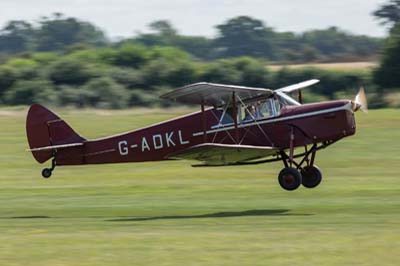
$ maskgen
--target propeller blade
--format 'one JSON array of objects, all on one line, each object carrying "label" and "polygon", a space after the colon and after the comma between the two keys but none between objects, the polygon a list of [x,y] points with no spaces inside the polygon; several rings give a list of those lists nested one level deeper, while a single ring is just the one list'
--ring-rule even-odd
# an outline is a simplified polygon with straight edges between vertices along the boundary
[{"label": "propeller blade", "polygon": [[359,109],[361,109],[364,113],[368,113],[368,106],[367,99],[364,88],[362,86],[356,96],[354,101],[355,105],[354,111],[356,111]]}]

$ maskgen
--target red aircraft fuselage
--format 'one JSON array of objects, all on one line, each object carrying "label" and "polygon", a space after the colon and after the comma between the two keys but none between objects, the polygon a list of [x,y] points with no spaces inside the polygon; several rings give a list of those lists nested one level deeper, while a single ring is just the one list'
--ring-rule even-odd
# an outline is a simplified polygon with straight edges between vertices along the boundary
[{"label": "red aircraft fuselage", "polygon": [[[348,100],[334,101],[283,107],[278,116],[270,117],[248,122],[239,122],[237,126],[232,125],[218,126],[223,111],[213,108],[207,109],[203,112],[197,112],[176,118],[147,127],[121,134],[104,138],[92,140],[85,140],[78,135],[63,121],[59,117],[40,105],[32,105],[28,113],[27,126],[28,140],[31,148],[79,142],[84,143],[81,145],[57,150],[57,165],[103,164],[110,163],[155,161],[166,160],[168,155],[198,144],[205,143],[235,144],[274,147],[284,151],[289,148],[292,130],[294,138],[293,145],[296,147],[328,141],[335,141],[354,134],[356,129],[352,102]],[[50,151],[34,151],[33,156],[42,163],[51,157]],[[48,135],[49,141],[45,141],[42,135]],[[43,121],[47,121],[48,127],[43,128]]]}]

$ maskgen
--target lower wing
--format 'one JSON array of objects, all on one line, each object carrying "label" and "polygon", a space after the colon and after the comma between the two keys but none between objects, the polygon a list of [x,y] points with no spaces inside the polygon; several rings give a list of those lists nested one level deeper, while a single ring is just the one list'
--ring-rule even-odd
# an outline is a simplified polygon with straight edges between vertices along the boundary
[{"label": "lower wing", "polygon": [[167,155],[167,159],[181,159],[196,160],[204,162],[205,165],[213,166],[226,165],[233,165],[239,163],[262,158],[276,154],[278,151],[278,149],[273,147],[241,145],[227,144],[204,143],[190,147],[184,150],[180,151]]}]

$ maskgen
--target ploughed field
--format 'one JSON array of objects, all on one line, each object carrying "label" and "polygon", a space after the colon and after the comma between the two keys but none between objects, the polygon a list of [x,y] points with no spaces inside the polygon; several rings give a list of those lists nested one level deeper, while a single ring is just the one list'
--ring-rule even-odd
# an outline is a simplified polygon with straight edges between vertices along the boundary
[{"label": "ploughed field", "polygon": [[[373,110],[367,115],[357,112],[358,133],[318,153],[316,162],[322,168],[324,178],[319,188],[311,189],[301,188],[293,192],[282,191],[277,181],[277,175],[282,167],[282,163],[240,167],[190,168],[190,162],[175,161],[148,163],[68,167],[57,167],[49,181],[40,177],[41,169],[50,164],[38,165],[26,150],[25,125],[25,110],[0,109],[0,265],[24,265],[232,265],[400,265],[400,110]],[[98,111],[94,110],[78,111],[62,109],[57,111],[78,133],[87,138],[101,137],[140,127],[185,113],[183,109],[163,110]]]}]

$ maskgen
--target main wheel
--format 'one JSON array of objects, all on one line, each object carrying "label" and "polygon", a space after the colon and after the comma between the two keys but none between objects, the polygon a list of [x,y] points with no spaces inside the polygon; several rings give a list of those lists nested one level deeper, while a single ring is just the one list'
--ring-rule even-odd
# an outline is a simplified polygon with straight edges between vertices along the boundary
[{"label": "main wheel", "polygon": [[43,178],[47,178],[51,177],[52,173],[52,170],[48,168],[46,168],[42,170],[42,174]]},{"label": "main wheel", "polygon": [[314,188],[318,186],[322,180],[322,174],[320,170],[317,166],[306,166],[308,167],[304,167],[301,173],[302,177],[302,183],[304,187],[309,188]]},{"label": "main wheel", "polygon": [[289,191],[292,191],[296,189],[300,186],[302,182],[302,178],[301,174],[297,169],[289,167],[285,167],[287,168],[282,169],[278,177],[279,183],[282,188]]}]

